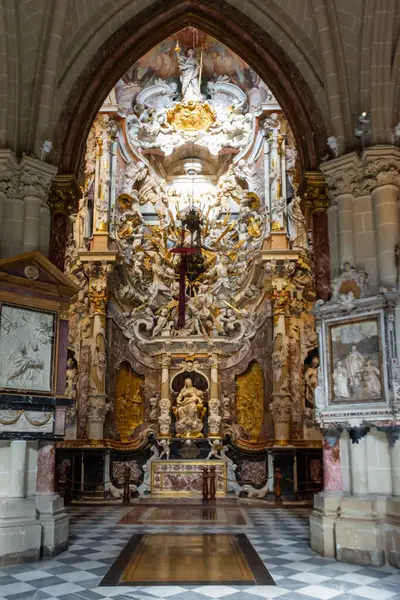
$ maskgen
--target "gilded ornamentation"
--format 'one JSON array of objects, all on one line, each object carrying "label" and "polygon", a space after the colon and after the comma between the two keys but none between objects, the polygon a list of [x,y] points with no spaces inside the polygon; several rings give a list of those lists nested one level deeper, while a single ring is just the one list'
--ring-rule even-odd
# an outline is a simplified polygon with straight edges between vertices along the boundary
[{"label": "gilded ornamentation", "polygon": [[173,126],[176,131],[183,131],[193,133],[201,131],[208,131],[211,126],[216,120],[216,114],[215,109],[206,102],[191,100],[180,103],[178,103],[171,109],[167,112],[167,120],[169,124]]},{"label": "gilded ornamentation", "polygon": [[260,434],[264,417],[264,379],[262,370],[260,366],[257,362],[253,362],[245,373],[237,377],[236,410],[236,420],[237,424],[243,427],[249,434],[252,442],[256,442]]},{"label": "gilded ornamentation", "polygon": [[143,384],[143,378],[133,372],[129,365],[123,364],[117,373],[116,390],[116,404],[115,409],[117,426],[121,437],[121,441],[126,442],[132,434],[135,428],[144,422],[144,407]]}]

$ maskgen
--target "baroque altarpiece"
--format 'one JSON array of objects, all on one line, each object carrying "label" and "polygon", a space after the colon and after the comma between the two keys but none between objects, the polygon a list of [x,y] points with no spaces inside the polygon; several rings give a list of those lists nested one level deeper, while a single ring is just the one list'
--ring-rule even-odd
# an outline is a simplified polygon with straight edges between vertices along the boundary
[{"label": "baroque altarpiece", "polygon": [[174,459],[225,458],[229,480],[261,486],[271,477],[271,451],[283,463],[303,451],[304,475],[317,488],[321,481],[320,432],[313,424],[313,393],[317,383],[317,339],[311,309],[315,300],[312,271],[312,239],[308,230],[304,202],[297,192],[301,174],[294,136],[287,120],[270,89],[246,63],[214,38],[188,27],[154,48],[128,70],[105,100],[91,128],[82,169],[82,196],[78,213],[72,218],[65,272],[80,288],[71,309],[67,393],[75,402],[68,411],[66,441],[59,446],[60,470],[70,468],[73,450],[87,448],[106,456],[104,478],[117,485],[123,468],[129,467],[139,487],[155,485],[146,471],[148,457]]}]

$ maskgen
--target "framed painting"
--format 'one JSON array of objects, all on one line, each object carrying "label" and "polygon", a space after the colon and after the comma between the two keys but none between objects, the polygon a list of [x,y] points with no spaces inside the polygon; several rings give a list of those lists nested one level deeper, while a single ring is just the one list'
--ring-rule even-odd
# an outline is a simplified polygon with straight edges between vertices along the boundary
[{"label": "framed painting", "polygon": [[0,389],[12,392],[29,393],[53,393],[56,320],[56,313],[41,311],[2,303],[0,315]]},{"label": "framed painting", "polygon": [[379,314],[371,317],[355,319],[328,324],[329,355],[328,372],[330,387],[330,399],[332,403],[377,402],[385,398],[382,364],[381,325]]}]

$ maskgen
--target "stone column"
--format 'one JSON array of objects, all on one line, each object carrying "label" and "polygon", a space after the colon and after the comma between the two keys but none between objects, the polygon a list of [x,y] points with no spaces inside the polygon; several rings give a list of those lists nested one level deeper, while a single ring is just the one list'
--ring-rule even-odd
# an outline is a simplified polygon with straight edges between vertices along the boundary
[{"label": "stone column", "polygon": [[273,303],[273,321],[274,325],[273,334],[273,352],[272,356],[273,372],[273,386],[272,401],[269,405],[274,423],[275,434],[275,439],[278,444],[287,445],[290,436],[291,414],[291,395],[289,391],[289,379],[288,342],[286,332],[286,320],[282,305],[278,307],[277,303]]},{"label": "stone column", "polygon": [[90,262],[86,264],[85,271],[89,278],[89,293],[92,321],[91,354],[90,376],[91,386],[88,401],[89,408],[88,417],[88,438],[96,440],[103,439],[104,422],[109,406],[106,402],[106,382],[107,360],[106,325],[107,285],[107,276],[113,266],[105,260],[101,262]]},{"label": "stone column", "polygon": [[316,171],[305,173],[307,188],[306,186],[305,198],[309,207],[312,219],[313,248],[314,260],[314,271],[316,298],[328,301],[330,297],[330,260],[327,210],[330,205],[330,201],[327,195],[327,189],[323,173]]},{"label": "stone column", "polygon": [[49,196],[47,203],[51,213],[51,221],[49,251],[49,259],[62,271],[64,271],[65,250],[70,229],[70,215],[78,212],[78,205],[81,192],[74,175],[57,175],[54,179],[50,189]]},{"label": "stone column", "polygon": [[392,495],[392,484],[389,442],[386,431],[379,431],[373,427],[366,437],[367,463],[367,472],[368,492],[371,494],[388,495]]},{"label": "stone column", "polygon": [[337,220],[338,246],[338,258],[339,264],[332,266],[336,272],[332,273],[332,277],[336,276],[344,262],[349,262],[354,266],[355,256],[353,233],[353,198],[360,193],[361,167],[361,160],[355,152],[352,152],[321,164],[321,170],[324,174],[326,179],[331,201],[335,203],[337,208],[336,215]]},{"label": "stone column", "polygon": [[351,441],[350,451],[351,467],[351,490],[353,494],[360,495],[368,494],[367,465],[366,436],[369,428],[359,427],[349,429],[349,433]]},{"label": "stone column", "polygon": [[9,495],[13,498],[24,498],[26,494],[25,491],[25,474],[27,454],[27,440],[12,440],[10,446],[10,476]]},{"label": "stone column", "polygon": [[24,156],[20,165],[20,194],[24,202],[24,217],[23,250],[28,251],[39,249],[40,245],[40,221],[41,207],[46,201],[49,188],[53,178],[58,170],[55,167],[33,157],[28,156]]},{"label": "stone column", "polygon": [[396,428],[388,434],[389,438],[390,447],[391,469],[392,482],[393,494],[400,497],[400,440],[399,442],[400,434],[400,429]]},{"label": "stone column", "polygon": [[375,221],[375,226],[378,261],[378,272],[380,285],[389,288],[396,287],[396,268],[394,260],[394,248],[400,239],[399,232],[399,222],[398,195],[400,187],[400,148],[393,146],[379,146],[368,148],[363,154],[364,178],[364,187],[371,192]]},{"label": "stone column", "polygon": [[336,548],[335,531],[342,495],[342,480],[340,456],[340,438],[341,432],[335,429],[329,429],[324,432],[323,449],[324,483],[324,491],[314,496],[314,507],[310,519],[311,548],[323,556],[332,557],[336,557]]},{"label": "stone column", "polygon": [[36,502],[37,515],[42,527],[41,546],[41,552],[42,556],[53,556],[65,550],[68,546],[69,526],[69,519],[64,509],[64,501],[55,490],[55,469],[56,453],[54,441],[44,441],[39,443],[37,459]]},{"label": "stone column", "polygon": [[13,254],[16,246],[15,233],[16,225],[14,221],[14,216],[17,186],[17,182],[19,167],[16,157],[12,151],[4,149],[0,149],[0,257],[7,257]]},{"label": "stone column", "polygon": [[210,379],[211,379],[210,384],[210,399],[217,399],[219,402],[219,394],[218,371],[218,366],[217,357],[213,355],[211,358]]},{"label": "stone column", "polygon": [[342,493],[342,473],[340,455],[340,432],[334,431],[328,431],[324,434],[323,447],[324,486],[324,493]]}]

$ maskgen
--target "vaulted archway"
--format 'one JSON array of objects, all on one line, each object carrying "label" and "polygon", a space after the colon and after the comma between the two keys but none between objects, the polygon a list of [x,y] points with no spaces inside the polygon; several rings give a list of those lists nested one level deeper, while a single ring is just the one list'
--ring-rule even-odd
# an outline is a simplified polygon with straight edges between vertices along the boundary
[{"label": "vaulted archway", "polygon": [[78,173],[87,136],[91,125],[103,101],[115,83],[131,65],[153,47],[167,37],[186,26],[194,26],[218,39],[246,61],[270,87],[289,121],[297,142],[302,168],[308,170],[317,168],[327,135],[322,116],[310,90],[297,68],[284,51],[264,30],[242,13],[223,0],[217,3],[210,0],[195,1],[191,0],[162,0],[131,19],[112,35],[87,65],[72,90],[57,125],[53,159],[57,162],[61,173]]}]

